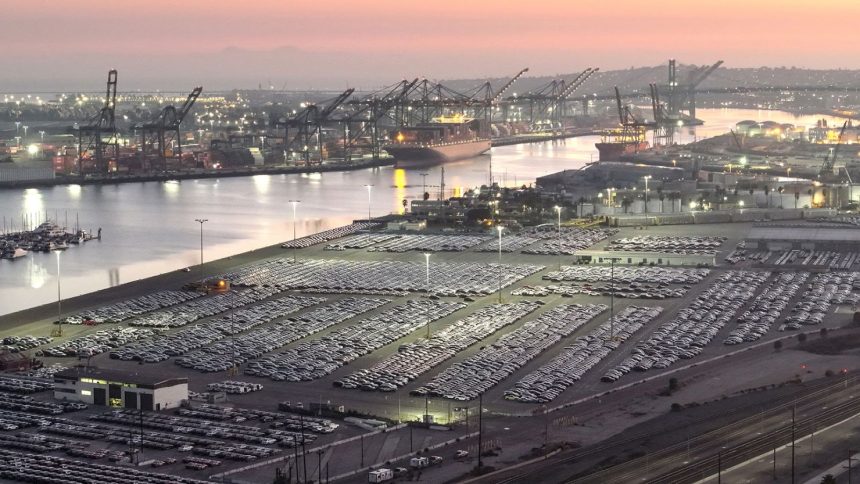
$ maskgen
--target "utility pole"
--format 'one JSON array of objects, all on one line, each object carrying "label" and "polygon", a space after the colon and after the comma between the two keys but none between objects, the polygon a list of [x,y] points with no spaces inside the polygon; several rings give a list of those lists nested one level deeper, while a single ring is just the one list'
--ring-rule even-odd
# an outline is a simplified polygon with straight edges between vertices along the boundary
[{"label": "utility pole", "polygon": [[296,242],[297,238],[296,225],[296,216],[297,204],[301,202],[300,200],[289,200],[292,206],[293,216],[292,224],[293,226],[293,262],[295,263],[297,259],[297,247]]},{"label": "utility pole", "polygon": [[795,417],[796,409],[794,405],[792,408],[792,415],[791,438],[791,483],[795,484],[795,423],[796,425]]},{"label": "utility pole", "polygon": [[194,220],[200,224],[200,271],[201,279],[203,276],[203,261],[204,263],[203,254],[203,224],[209,220],[201,218]]},{"label": "utility pole", "polygon": [[478,441],[478,471],[480,475],[482,465],[482,411],[483,413],[482,398],[483,394],[481,392],[479,395],[479,418]]},{"label": "utility pole", "polygon": [[722,451],[718,452],[718,458],[717,462],[718,466],[718,479],[716,483],[721,484],[721,475],[722,463],[721,456],[721,452]]},{"label": "utility pole", "polygon": [[498,301],[500,305],[502,302],[502,233],[505,228],[501,226],[497,226],[498,233],[499,237],[498,262]]}]

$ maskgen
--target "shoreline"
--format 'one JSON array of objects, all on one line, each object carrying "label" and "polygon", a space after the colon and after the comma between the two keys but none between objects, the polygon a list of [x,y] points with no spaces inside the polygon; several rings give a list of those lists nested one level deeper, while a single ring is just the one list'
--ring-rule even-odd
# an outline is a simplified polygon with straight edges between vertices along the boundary
[{"label": "shoreline", "polygon": [[[200,179],[243,177],[261,175],[297,174],[360,170],[367,168],[376,168],[395,165],[396,161],[392,158],[377,159],[348,162],[335,162],[301,166],[296,165],[290,166],[285,165],[256,167],[256,166],[228,169],[142,174],[123,174],[84,178],[60,176],[49,179],[13,181],[0,181],[0,189],[19,189],[74,185],[112,185],[126,183],[139,183],[143,182]],[[588,128],[572,132],[547,135],[529,135],[500,138],[491,141],[491,147],[500,147],[521,144],[538,143],[599,134],[597,129]]]}]

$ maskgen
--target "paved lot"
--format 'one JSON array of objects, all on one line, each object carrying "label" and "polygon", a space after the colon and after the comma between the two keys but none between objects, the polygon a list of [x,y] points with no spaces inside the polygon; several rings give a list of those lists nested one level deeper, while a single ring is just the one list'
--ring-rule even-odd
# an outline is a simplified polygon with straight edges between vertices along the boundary
[{"label": "paved lot", "polygon": [[[421,431],[421,445],[416,444],[413,430],[413,448],[448,439],[475,429],[475,421],[465,423],[466,406],[473,418],[477,408],[477,401],[462,403],[436,398],[426,399],[410,396],[409,391],[427,382],[450,365],[465,360],[502,336],[562,304],[610,304],[610,297],[578,295],[571,297],[548,295],[540,298],[545,304],[536,311],[473,345],[394,392],[380,393],[335,388],[331,383],[361,368],[366,368],[395,352],[401,344],[414,341],[425,335],[423,328],[353,361],[323,378],[310,382],[289,383],[239,374],[229,378],[263,384],[266,388],[260,393],[230,396],[230,404],[272,411],[280,401],[330,403],[396,420],[416,420],[427,410],[439,422],[460,422],[455,433]],[[548,406],[560,406],[635,382],[644,377],[658,376],[662,371],[652,370],[643,374],[630,374],[611,384],[600,382],[600,377],[630,354],[630,349],[660,325],[672,318],[729,267],[719,267],[682,297],[662,300],[614,299],[614,311],[619,312],[628,305],[664,307],[664,311],[585,374],[582,380],[573,384]],[[503,435],[526,421],[515,416],[532,415],[540,406],[503,400],[504,391],[524,376],[550,361],[565,345],[610,319],[608,310],[592,320],[513,373],[508,379],[484,393],[483,401],[489,430]],[[715,365],[721,371],[708,373],[709,382],[700,389],[703,396],[714,396],[745,384],[782,378],[766,371],[760,376],[735,371],[751,358],[772,353],[772,340],[787,334],[776,332],[775,328],[755,344],[761,344],[758,350],[726,358]],[[176,289],[201,277],[195,269],[192,273],[176,272],[64,301],[63,308],[70,313],[162,289]],[[180,367],[170,360],[154,364],[111,360],[104,354],[92,358],[90,364],[127,370],[130,374],[151,375],[176,375],[189,377],[191,390],[204,392],[208,383],[229,379],[224,373],[201,373]],[[646,230],[621,229],[615,238],[648,235],[681,235],[722,236],[727,238],[716,257],[718,263],[750,229],[750,224],[716,224],[712,225],[650,227]],[[0,318],[2,335],[46,335],[50,333],[56,309],[52,304]],[[353,249],[341,251],[323,251],[324,243],[296,251],[298,258],[334,258],[348,260],[404,261],[425,262],[420,252],[390,253]],[[569,263],[570,257],[503,253],[503,263],[542,265],[546,268],[503,290],[503,301],[534,300],[538,298],[510,295],[511,289],[528,285],[547,284],[541,277],[562,263]],[[408,451],[407,429],[391,434],[369,438],[364,449],[364,463],[381,462]],[[206,264],[202,270],[208,275],[220,274],[262,259],[293,256],[293,250],[271,247]],[[308,461],[310,479],[321,457],[342,472],[361,466],[361,448],[351,444],[338,449],[338,459],[332,460],[328,449]],[[290,349],[312,339],[318,339],[408,300],[425,297],[417,293],[406,296],[389,297],[390,303],[287,345]],[[469,250],[461,252],[441,252],[430,257],[431,271],[436,262],[498,262],[498,254]],[[735,324],[727,324],[695,360],[684,360],[674,366],[712,359],[749,345],[726,346],[721,343]],[[494,294],[479,298],[463,309],[432,323],[432,330],[444,327],[498,300]],[[636,421],[611,421],[606,409],[607,430],[583,432],[582,437],[596,439],[607,436],[608,431]],[[617,400],[619,407],[626,407],[639,391],[634,387],[605,398]],[[338,434],[321,438],[317,443],[322,445],[359,434],[356,428],[344,427]],[[108,327],[65,326],[65,339]],[[504,445],[524,451],[541,440],[533,436],[520,442],[506,441]],[[850,314],[842,312],[828,317],[825,326],[836,326],[847,322]],[[266,480],[273,474],[272,465],[248,475],[252,481]],[[567,414],[587,412],[591,405],[600,406],[601,399],[573,407]],[[46,358],[46,363],[75,364],[75,358]],[[679,372],[694,382],[701,382],[694,368]],[[665,385],[664,380],[642,384],[642,391]],[[720,379],[722,370],[739,379],[730,383]],[[323,296],[330,302],[346,296],[328,294]],[[451,465],[445,473],[454,473],[459,467]],[[791,359],[787,351],[778,357]],[[209,318],[194,323],[206,324]],[[593,248],[601,249],[607,241]]]}]

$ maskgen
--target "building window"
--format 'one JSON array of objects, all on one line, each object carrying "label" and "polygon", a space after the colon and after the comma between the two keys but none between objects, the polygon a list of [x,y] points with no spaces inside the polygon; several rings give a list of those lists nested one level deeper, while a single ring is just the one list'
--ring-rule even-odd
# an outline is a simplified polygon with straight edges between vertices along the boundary
[{"label": "building window", "polygon": [[62,393],[76,393],[75,389],[69,388],[55,388],[55,392]]},{"label": "building window", "polygon": [[92,396],[92,391],[88,390],[81,390],[81,395],[84,396]]}]

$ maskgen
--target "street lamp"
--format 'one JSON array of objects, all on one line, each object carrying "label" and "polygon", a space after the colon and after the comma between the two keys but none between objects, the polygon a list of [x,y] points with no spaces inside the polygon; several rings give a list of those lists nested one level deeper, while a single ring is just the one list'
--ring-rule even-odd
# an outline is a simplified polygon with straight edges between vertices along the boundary
[{"label": "street lamp", "polygon": [[196,219],[194,220],[200,224],[200,273],[202,279],[203,273],[203,260],[204,262],[203,255],[203,224],[209,220],[207,219]]},{"label": "street lamp", "polygon": [[502,303],[502,233],[505,227],[501,226],[497,226],[499,244],[498,249],[498,295],[499,303]]},{"label": "street lamp", "polygon": [[40,130],[39,133],[41,138],[41,142],[44,143],[44,137],[46,133],[44,130]]},{"label": "street lamp", "polygon": [[24,136],[23,138],[26,142],[27,132],[27,131],[29,127],[28,125],[23,125],[22,127],[24,131]]},{"label": "street lamp", "polygon": [[372,189],[374,185],[372,184],[365,184],[367,185],[363,185],[367,188],[368,196],[368,221],[370,221],[371,217],[371,195]]},{"label": "street lamp", "polygon": [[[426,270],[425,279],[425,289],[429,297],[431,291],[430,280],[430,253],[424,253],[425,259],[425,266]],[[427,332],[427,339],[430,340],[430,320],[428,317],[426,326]]]},{"label": "street lamp", "polygon": [[292,204],[293,216],[293,252],[294,258],[293,262],[295,263],[297,258],[296,253],[297,249],[296,240],[296,216],[297,204],[301,202],[300,200],[288,200]]},{"label": "street lamp", "polygon": [[561,240],[560,219],[562,207],[557,205],[554,208],[557,214],[557,241],[559,253],[559,271],[561,268],[562,253],[561,246]]},{"label": "street lamp", "polygon": [[57,323],[58,325],[56,333],[58,337],[62,337],[61,298],[61,267],[60,263],[61,255],[60,249],[55,251],[57,258],[57,298],[58,318]]},{"label": "street lamp", "polygon": [[421,198],[423,201],[425,194],[426,192],[427,194],[426,187],[426,178],[428,175],[428,173],[419,173],[422,178],[422,189]]},{"label": "street lamp", "polygon": [[651,174],[643,177],[645,182],[645,213],[649,212],[648,211],[648,206],[649,192],[648,181],[652,178]]}]

